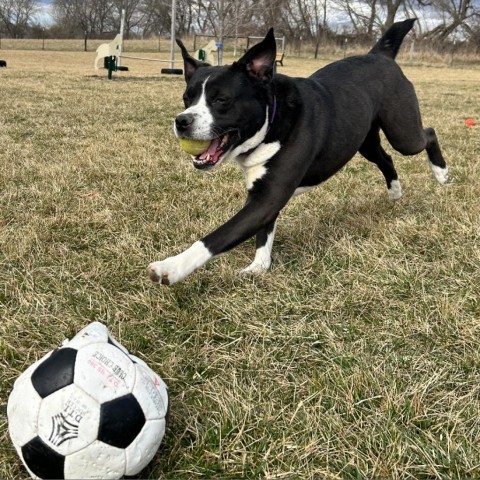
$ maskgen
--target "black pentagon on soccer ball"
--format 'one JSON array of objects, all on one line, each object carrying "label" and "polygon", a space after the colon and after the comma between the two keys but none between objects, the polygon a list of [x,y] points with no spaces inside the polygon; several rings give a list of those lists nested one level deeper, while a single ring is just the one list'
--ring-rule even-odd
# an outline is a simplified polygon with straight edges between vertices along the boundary
[{"label": "black pentagon on soccer ball", "polygon": [[40,396],[44,398],[56,391],[73,383],[74,379],[75,362],[77,353],[77,349],[67,348],[60,348],[54,352],[36,368],[31,377],[32,384]]},{"label": "black pentagon on soccer ball", "polygon": [[37,436],[24,445],[21,449],[24,460],[28,467],[34,474],[42,479],[64,479],[64,464],[65,460],[64,456],[54,451]]},{"label": "black pentagon on soccer ball", "polygon": [[141,407],[134,395],[130,393],[116,399],[106,402],[101,405],[100,416],[100,423],[99,427],[98,440],[115,447],[120,448],[126,448],[135,439],[142,429],[146,421],[145,416]]}]

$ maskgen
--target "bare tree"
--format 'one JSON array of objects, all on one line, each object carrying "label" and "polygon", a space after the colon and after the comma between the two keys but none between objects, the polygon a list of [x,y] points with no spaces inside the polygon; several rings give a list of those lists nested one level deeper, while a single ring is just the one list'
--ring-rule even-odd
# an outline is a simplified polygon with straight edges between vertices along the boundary
[{"label": "bare tree", "polygon": [[145,20],[146,15],[142,8],[143,2],[142,0],[112,0],[112,10],[110,14],[112,21],[114,31],[119,31],[121,22],[122,10],[126,11],[125,12],[124,34],[125,38],[129,38],[131,31],[138,31],[143,32],[144,28]]},{"label": "bare tree", "polygon": [[336,10],[340,12],[350,21],[351,29],[356,35],[367,35],[371,36],[373,31],[374,31],[375,21],[377,17],[377,10],[378,0],[367,0],[363,1],[351,0],[333,0]]},{"label": "bare tree", "polygon": [[327,31],[327,0],[292,0],[286,4],[289,16],[296,24],[296,31],[301,33],[304,38],[315,43],[315,57],[317,59],[320,43]]},{"label": "bare tree", "polygon": [[477,28],[480,21],[480,3],[475,0],[419,0],[419,5],[435,10],[442,19],[442,22],[437,26],[424,34],[424,38],[432,40],[443,41],[450,35],[458,29],[463,31],[468,36]]},{"label": "bare tree", "polygon": [[23,37],[33,19],[34,15],[39,9],[38,3],[34,0],[0,0],[0,25],[7,35],[11,36],[13,38]]},{"label": "bare tree", "polygon": [[400,9],[406,0],[365,0],[361,1],[355,0],[334,0],[338,10],[343,12],[349,19],[355,33],[367,36],[371,38],[374,36],[376,31],[384,31],[390,27],[394,22],[397,14]]},{"label": "bare tree", "polygon": [[[419,21],[416,31],[418,37],[443,41],[454,32],[461,30],[463,38],[478,38],[480,27],[480,0],[177,0],[176,30],[178,35],[195,33],[212,34],[220,39],[227,36],[260,35],[273,25],[277,35],[285,35],[291,40],[302,40],[315,44],[316,56],[321,43],[326,35],[334,35],[335,24],[332,20],[332,14],[344,19],[345,31],[371,41],[374,36],[388,28],[400,16],[416,16],[420,18],[434,18],[439,21],[432,27]],[[90,37],[119,30],[121,10],[126,9],[125,35],[132,33],[143,35],[153,34],[170,34],[171,0],[53,0],[57,30],[71,36],[88,33]],[[21,35],[22,26],[29,22],[24,18],[30,18],[37,0],[0,0],[0,22],[8,33],[13,36]]]},{"label": "bare tree", "polygon": [[113,15],[113,5],[111,0],[54,0],[53,5],[54,17],[58,25],[62,27],[67,34],[76,36],[81,35],[85,35],[91,37],[101,36],[103,33],[112,31],[114,22]]},{"label": "bare tree", "polygon": [[386,30],[395,22],[395,18],[400,8],[404,2],[404,0],[381,0],[381,5],[385,10],[385,19],[382,23],[382,31]]},{"label": "bare tree", "polygon": [[241,0],[201,0],[197,3],[203,11],[207,22],[207,26],[213,34],[221,38],[227,35],[231,35],[233,36],[236,30],[238,15],[241,7],[241,3],[248,4],[248,2],[241,2]]},{"label": "bare tree", "polygon": [[[139,6],[139,9],[142,14],[143,34],[146,35],[152,34],[161,35],[167,34],[170,30],[171,2],[167,0],[143,0]],[[179,2],[177,2],[177,9]]]}]

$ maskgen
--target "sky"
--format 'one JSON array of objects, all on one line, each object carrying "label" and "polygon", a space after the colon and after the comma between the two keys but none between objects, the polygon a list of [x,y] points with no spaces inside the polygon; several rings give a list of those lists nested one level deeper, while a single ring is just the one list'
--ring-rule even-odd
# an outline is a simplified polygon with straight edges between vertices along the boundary
[{"label": "sky", "polygon": [[52,9],[52,4],[51,0],[39,0],[40,7],[39,11],[35,16],[38,23],[43,26],[47,26],[53,23],[53,20],[51,15]]}]

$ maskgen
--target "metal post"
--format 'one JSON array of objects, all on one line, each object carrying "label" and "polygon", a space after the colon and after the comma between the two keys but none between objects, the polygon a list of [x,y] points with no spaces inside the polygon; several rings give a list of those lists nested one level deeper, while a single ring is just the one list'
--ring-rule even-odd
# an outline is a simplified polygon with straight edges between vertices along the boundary
[{"label": "metal post", "polygon": [[42,27],[42,49],[44,52],[45,48],[45,29],[46,28]]},{"label": "metal post", "polygon": [[169,64],[170,62],[170,68],[165,69],[161,69],[161,74],[177,74],[181,75],[184,71],[182,69],[174,68],[175,35],[176,15],[176,1],[172,0],[171,23],[171,32],[170,59]]},{"label": "metal post", "polygon": [[176,0],[172,0],[171,21],[171,42],[170,63],[170,68],[174,70],[174,56],[175,34],[176,12]]},{"label": "metal post", "polygon": [[122,41],[121,42],[119,48],[117,60],[117,66],[121,66],[121,58],[123,50],[123,37],[124,33],[125,13],[125,9],[122,9],[121,14],[120,33]]},{"label": "metal post", "polygon": [[114,56],[110,56],[109,58],[108,56],[108,79],[111,80],[112,78],[112,73],[115,68],[115,58]]},{"label": "metal post", "polygon": [[218,66],[221,66],[223,63],[223,53],[224,31],[224,26],[225,22],[224,13],[224,0],[220,0],[220,33],[218,42],[217,46]]},{"label": "metal post", "polygon": [[451,52],[451,56],[450,65],[453,65],[454,61],[454,56],[456,48],[456,38],[454,38],[454,39]]}]

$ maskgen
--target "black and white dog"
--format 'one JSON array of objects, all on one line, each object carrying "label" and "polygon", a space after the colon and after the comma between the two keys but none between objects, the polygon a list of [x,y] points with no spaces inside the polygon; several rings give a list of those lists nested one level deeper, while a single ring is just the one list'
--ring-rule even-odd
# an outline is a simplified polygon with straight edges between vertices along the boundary
[{"label": "black and white dog", "polygon": [[394,24],[366,55],[351,57],[328,65],[307,78],[292,78],[274,73],[276,50],[273,28],[269,31],[264,40],[247,51],[241,59],[229,66],[214,67],[193,59],[181,42],[177,41],[182,51],[187,85],[184,96],[185,110],[175,119],[174,130],[177,137],[212,141],[205,152],[193,158],[193,165],[198,169],[208,169],[226,161],[235,160],[244,172],[248,193],[246,205],[227,222],[180,254],[149,265],[148,272],[153,281],[168,285],[180,281],[212,258],[231,249],[256,234],[256,253],[253,262],[243,272],[257,273],[266,271],[270,266],[276,221],[280,211],[293,196],[321,183],[336,173],[358,152],[368,160],[376,164],[385,177],[389,198],[395,200],[401,198],[402,190],[391,158],[381,146],[379,131],[383,131],[391,146],[403,155],[414,155],[426,149],[430,166],[437,181],[442,185],[448,180],[448,171],[433,128],[423,128],[415,91],[394,60],[404,37],[414,25],[413,19]]}]

